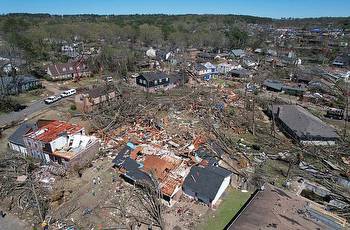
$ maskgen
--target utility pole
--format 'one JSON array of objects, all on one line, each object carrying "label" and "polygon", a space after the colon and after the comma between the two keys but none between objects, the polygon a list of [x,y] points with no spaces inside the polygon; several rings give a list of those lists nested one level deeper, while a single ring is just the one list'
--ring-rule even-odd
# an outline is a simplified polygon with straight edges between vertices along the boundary
[{"label": "utility pole", "polygon": [[252,133],[254,137],[255,135],[255,94],[253,94],[252,105]]},{"label": "utility pole", "polygon": [[345,80],[345,109],[344,126],[344,139],[346,139],[347,133],[347,126],[349,115],[349,85],[350,81],[349,80],[349,75]]}]

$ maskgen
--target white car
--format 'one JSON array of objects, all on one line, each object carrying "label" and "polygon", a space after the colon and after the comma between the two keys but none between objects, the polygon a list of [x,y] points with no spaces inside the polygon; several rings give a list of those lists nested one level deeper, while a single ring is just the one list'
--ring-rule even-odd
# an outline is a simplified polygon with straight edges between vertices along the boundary
[{"label": "white car", "polygon": [[69,89],[71,90],[64,91],[61,95],[62,98],[70,96],[76,94],[76,90],[74,89]]},{"label": "white car", "polygon": [[61,98],[61,96],[51,96],[49,97],[45,100],[43,101],[47,104],[51,104],[55,102],[60,100]]}]

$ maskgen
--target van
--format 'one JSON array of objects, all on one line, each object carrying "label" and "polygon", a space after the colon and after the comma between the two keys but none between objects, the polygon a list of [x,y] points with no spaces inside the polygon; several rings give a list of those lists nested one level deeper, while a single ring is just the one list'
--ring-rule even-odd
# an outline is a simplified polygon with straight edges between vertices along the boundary
[{"label": "van", "polygon": [[76,90],[74,89],[69,89],[71,90],[64,91],[61,95],[61,97],[66,97],[76,94]]}]

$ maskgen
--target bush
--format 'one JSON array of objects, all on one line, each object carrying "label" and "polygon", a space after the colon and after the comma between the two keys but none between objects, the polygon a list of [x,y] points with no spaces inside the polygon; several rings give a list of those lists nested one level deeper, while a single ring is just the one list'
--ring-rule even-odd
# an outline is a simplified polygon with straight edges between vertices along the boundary
[{"label": "bush", "polygon": [[74,111],[76,110],[76,104],[75,106],[74,104],[70,106],[70,109]]}]

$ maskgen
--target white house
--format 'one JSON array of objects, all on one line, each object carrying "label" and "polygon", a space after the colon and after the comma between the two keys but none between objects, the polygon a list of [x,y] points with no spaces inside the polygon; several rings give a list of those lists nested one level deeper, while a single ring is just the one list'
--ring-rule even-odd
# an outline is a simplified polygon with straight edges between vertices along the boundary
[{"label": "white house", "polygon": [[203,202],[210,206],[214,206],[219,199],[230,184],[232,172],[229,171],[221,167],[212,166],[204,167],[197,166],[193,166],[190,171],[190,172],[185,179],[183,185],[183,192],[188,196]]},{"label": "white house", "polygon": [[33,131],[34,126],[33,124],[25,123],[23,123],[8,139],[8,144],[10,149],[23,155],[24,156],[28,156],[27,148],[26,147],[24,141],[23,136],[30,132],[32,129]]}]

